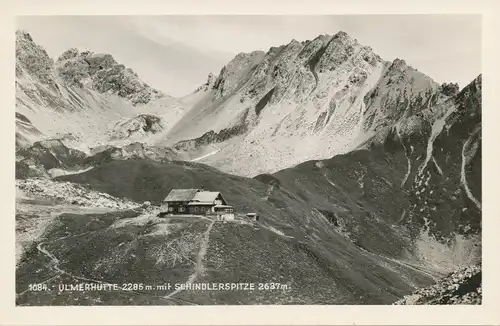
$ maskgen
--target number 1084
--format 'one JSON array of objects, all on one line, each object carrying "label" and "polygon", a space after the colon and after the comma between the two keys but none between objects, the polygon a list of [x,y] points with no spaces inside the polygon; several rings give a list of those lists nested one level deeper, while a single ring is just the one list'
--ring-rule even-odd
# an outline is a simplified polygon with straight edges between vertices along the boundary
[{"label": "number 1084", "polygon": [[47,291],[47,289],[48,289],[46,284],[30,284],[28,288],[30,292],[31,291]]}]

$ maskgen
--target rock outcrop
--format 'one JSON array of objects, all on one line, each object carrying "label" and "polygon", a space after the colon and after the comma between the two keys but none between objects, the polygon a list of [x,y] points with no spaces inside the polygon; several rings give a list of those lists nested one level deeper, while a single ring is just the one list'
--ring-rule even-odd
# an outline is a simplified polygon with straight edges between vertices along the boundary
[{"label": "rock outcrop", "polygon": [[[151,87],[140,79],[135,72],[116,61],[112,55],[83,51],[73,48],[66,51],[54,62],[40,45],[36,44],[28,32],[16,31],[16,114],[23,119],[16,119],[16,142],[18,146],[26,148],[43,139],[60,139],[68,146],[87,152],[89,148],[108,144],[111,140],[116,140],[116,124],[127,120],[142,120],[148,130],[145,134],[145,139],[125,137],[119,145],[126,145],[131,142],[140,141],[147,142],[150,132],[168,131],[183,114],[186,109],[179,101]],[[153,122],[151,128],[147,127],[150,119],[136,118],[141,115],[158,117],[162,122]]]},{"label": "rock outcrop", "polygon": [[481,266],[475,265],[451,273],[431,286],[422,288],[394,303],[396,305],[438,305],[449,304],[472,305],[480,305],[482,301],[482,275]]},{"label": "rock outcrop", "polygon": [[87,87],[95,90],[101,93],[115,94],[130,101],[133,105],[142,104],[146,104],[153,100],[160,98],[164,95],[159,91],[151,87],[139,79],[138,75],[131,69],[127,68],[123,65],[116,62],[114,58],[109,54],[94,53],[89,51],[80,52],[76,49],[69,49],[60,56],[56,62],[56,71],[65,83],[70,86]]},{"label": "rock outcrop", "polygon": [[144,137],[148,135],[153,135],[158,133],[164,130],[165,125],[161,118],[157,116],[153,115],[145,114],[140,114],[135,117],[117,123],[112,131],[111,139],[118,139]]},{"label": "rock outcrop", "polygon": [[54,63],[44,48],[34,42],[30,34],[24,31],[16,31],[16,77],[22,77],[25,71],[30,76],[39,80],[43,83],[49,83],[53,82],[53,77],[52,75]]},{"label": "rock outcrop", "polygon": [[[203,105],[195,105],[169,132],[163,143],[171,146],[180,141],[200,138],[210,132],[216,133],[243,125],[249,126],[237,142],[229,140],[218,145],[222,149],[215,155],[209,156],[202,161],[227,172],[249,176],[277,171],[309,159],[323,159],[351,151],[381,131],[387,131],[395,125],[422,127],[434,119],[433,115],[422,120],[422,112],[439,104],[454,94],[454,86],[441,86],[400,59],[389,62],[385,61],[368,46],[364,46],[343,31],[333,35],[321,35],[312,40],[303,42],[292,40],[289,44],[270,48],[268,52],[259,51],[239,54],[221,70],[211,90],[203,100]],[[251,164],[247,157],[253,157]],[[246,121],[241,121],[243,115]]]},{"label": "rock outcrop", "polygon": [[30,179],[28,180],[16,180],[16,188],[24,193],[24,195],[34,198],[42,198],[54,200],[68,204],[90,207],[121,209],[119,210],[139,208],[141,205],[130,200],[120,198],[116,198],[108,194],[95,191],[84,186],[68,182],[57,182],[45,179]]}]

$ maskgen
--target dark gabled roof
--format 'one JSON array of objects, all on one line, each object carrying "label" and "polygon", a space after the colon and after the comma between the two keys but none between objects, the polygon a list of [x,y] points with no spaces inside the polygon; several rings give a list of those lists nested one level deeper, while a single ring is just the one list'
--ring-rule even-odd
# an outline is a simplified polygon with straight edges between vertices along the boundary
[{"label": "dark gabled roof", "polygon": [[164,201],[168,202],[179,201],[191,201],[194,197],[200,190],[201,189],[172,189],[171,191],[165,199]]},{"label": "dark gabled roof", "polygon": [[211,203],[213,204],[214,202],[220,194],[220,192],[201,191],[195,194],[195,196],[191,200],[195,202],[208,203],[206,204]]}]

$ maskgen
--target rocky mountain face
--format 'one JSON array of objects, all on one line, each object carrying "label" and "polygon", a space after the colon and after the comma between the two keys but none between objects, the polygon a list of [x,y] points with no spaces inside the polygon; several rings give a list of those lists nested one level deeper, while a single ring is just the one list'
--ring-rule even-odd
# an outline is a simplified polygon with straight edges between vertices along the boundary
[{"label": "rocky mountain face", "polygon": [[308,204],[325,213],[333,223],[358,245],[371,251],[377,249],[387,253],[397,250],[398,255],[437,270],[448,271],[476,264],[481,261],[481,170],[481,79],[480,76],[454,97],[445,101],[437,111],[444,112],[431,125],[427,124],[422,113],[419,123],[408,129],[398,125],[387,131],[381,131],[360,149],[325,160],[304,162],[292,168],[283,170],[271,175],[265,174],[255,177],[268,184],[271,193],[279,189],[288,193],[297,195]]},{"label": "rocky mountain face", "polygon": [[[27,119],[45,136],[53,138],[68,134],[79,138],[75,145],[95,145],[109,142],[108,134],[116,123],[125,117],[132,118],[137,115],[156,112],[160,114],[174,116],[184,109],[173,98],[147,85],[130,69],[116,62],[111,55],[95,53],[88,51],[80,52],[76,49],[67,50],[54,62],[43,48],[35,43],[29,34],[19,30],[16,34],[16,112]],[[34,134],[21,130],[18,135],[21,140],[24,134]],[[19,122],[24,121],[18,117]],[[169,119],[168,124],[173,123]]]},{"label": "rocky mountain face", "polygon": [[420,289],[396,302],[395,305],[404,305],[457,304],[481,304],[482,300],[482,295],[481,274],[482,276],[481,266],[476,265],[451,273],[437,283],[425,288]]},{"label": "rocky mountain face", "polygon": [[100,93],[106,93],[115,94],[130,101],[132,105],[145,104],[151,101],[166,96],[159,91],[152,88],[148,85],[140,80],[137,74],[130,69],[116,62],[110,54],[104,54],[94,53],[89,51],[81,52],[74,48],[66,51],[57,59],[55,68],[57,73],[67,86],[71,86],[84,87],[95,90]]},{"label": "rocky mountain face", "polygon": [[[323,159],[350,151],[383,129],[387,130],[397,124],[410,124],[417,114],[444,101],[456,91],[449,85],[440,85],[399,59],[389,62],[383,60],[368,47],[360,44],[342,31],[332,36],[322,35],[311,41],[299,42],[294,40],[286,45],[271,48],[268,52],[257,51],[247,54],[241,53],[222,69],[210,92],[181,119],[160,143],[172,145],[179,141],[204,139],[208,133],[220,134],[232,130],[231,137],[215,138],[211,145],[221,149],[201,161],[230,173],[249,176],[276,171],[310,159]],[[201,141],[199,147],[206,146],[206,141]]]},{"label": "rocky mountain face", "polygon": [[138,142],[131,143],[120,147],[109,145],[92,148],[90,153],[86,153],[65,145],[64,141],[60,139],[52,139],[48,140],[36,141],[32,146],[17,150],[16,155],[16,179],[43,178],[52,178],[61,175],[80,173],[87,171],[102,164],[115,160],[122,160],[138,158],[151,160],[161,162],[169,161],[177,158],[176,153],[171,149],[162,147],[152,146]]},{"label": "rocky mountain face", "polygon": [[[68,49],[55,62],[40,45],[35,43],[30,34],[22,31],[16,31],[16,135],[17,161],[21,171],[18,175],[28,175],[49,176],[47,167],[81,169],[81,165],[74,165],[85,155],[89,157],[95,154],[95,148],[113,147],[123,151],[133,143],[140,142],[142,147],[148,148],[149,158],[164,157],[162,153],[169,150],[148,144],[149,138],[169,129],[183,113],[185,109],[178,101],[147,85],[129,68],[116,62],[111,55],[95,53],[88,51],[81,52],[76,49]],[[60,154],[62,146],[71,157],[75,152],[75,159],[61,160]],[[132,155],[125,154],[124,158]]]},{"label": "rocky mountain face", "polygon": [[153,115],[141,114],[132,118],[117,122],[117,123],[112,131],[111,139],[117,139],[144,138],[148,134],[157,134],[165,129],[165,124],[162,119],[163,118]]}]

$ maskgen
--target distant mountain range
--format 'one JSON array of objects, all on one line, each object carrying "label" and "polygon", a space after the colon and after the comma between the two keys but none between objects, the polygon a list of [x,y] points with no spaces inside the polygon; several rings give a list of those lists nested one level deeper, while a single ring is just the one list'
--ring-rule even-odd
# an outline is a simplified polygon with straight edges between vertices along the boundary
[{"label": "distant mountain range", "polygon": [[[293,285],[293,298],[257,293],[238,298],[222,293],[200,298],[194,293],[182,293],[183,300],[208,304],[258,303],[389,304],[453,271],[481,264],[481,75],[461,90],[457,84],[438,84],[399,58],[389,63],[345,33],[321,35],[311,41],[296,41],[264,51],[239,54],[216,75],[210,74],[206,83],[182,98],[174,98],[148,86],[132,70],[116,62],[111,55],[67,50],[55,62],[25,31],[16,32],[16,179],[29,181],[42,178],[82,184],[92,190],[133,202],[161,201],[172,188],[204,187],[222,192],[227,200],[242,212],[258,212],[262,217],[259,228],[220,225],[208,230],[210,244],[205,260],[209,263],[203,281],[259,280],[286,277]],[[165,237],[173,241],[181,235],[176,233],[160,235],[150,230],[151,224],[117,229],[118,216],[96,217],[98,226],[80,225],[89,236],[74,243],[75,238],[60,239],[58,254],[66,258],[60,262],[74,273],[84,270],[87,277],[120,281],[120,275],[112,271],[129,271],[131,279],[161,282],[169,275],[184,278],[174,265],[155,263]],[[45,237],[54,239],[78,217],[61,218]],[[20,263],[26,273],[39,262],[39,253],[31,250]],[[207,227],[199,223],[181,227],[197,239]],[[108,299],[114,304],[127,304],[129,297]],[[24,273],[17,286],[34,281]],[[147,303],[166,303],[161,299],[148,298]],[[32,300],[24,295],[18,301],[25,305]],[[127,243],[127,253],[121,253],[121,243]],[[113,250],[94,251],[94,245]]]}]

